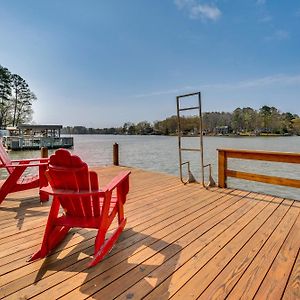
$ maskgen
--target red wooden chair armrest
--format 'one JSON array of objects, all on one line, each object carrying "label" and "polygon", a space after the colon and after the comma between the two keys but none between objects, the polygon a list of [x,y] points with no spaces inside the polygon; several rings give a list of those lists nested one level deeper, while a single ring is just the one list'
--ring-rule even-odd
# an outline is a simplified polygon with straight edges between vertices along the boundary
[{"label": "red wooden chair armrest", "polygon": [[11,163],[15,163],[26,162],[31,162],[38,161],[42,163],[43,162],[48,162],[49,160],[49,158],[36,158],[32,159],[28,159],[16,160],[11,160]]},{"label": "red wooden chair armrest", "polygon": [[113,179],[112,180],[106,187],[106,188],[102,190],[106,191],[110,191],[109,192],[116,188],[123,180],[127,179],[131,172],[132,171],[126,171],[122,172],[117,176]]},{"label": "red wooden chair armrest", "polygon": [[31,163],[27,164],[23,163],[25,164],[12,165],[8,165],[2,166],[4,165],[0,166],[0,168],[14,167],[12,168],[23,167],[32,167],[43,166],[47,166],[48,164],[49,163],[45,163],[29,164]]},{"label": "red wooden chair armrest", "polygon": [[53,189],[52,190],[51,186],[47,186],[40,189],[41,191],[46,193],[50,195],[57,196],[77,197],[80,196],[82,197],[87,196],[97,196],[95,195],[103,196],[104,198],[105,193],[103,190],[89,191],[83,191],[77,192],[69,190]]}]

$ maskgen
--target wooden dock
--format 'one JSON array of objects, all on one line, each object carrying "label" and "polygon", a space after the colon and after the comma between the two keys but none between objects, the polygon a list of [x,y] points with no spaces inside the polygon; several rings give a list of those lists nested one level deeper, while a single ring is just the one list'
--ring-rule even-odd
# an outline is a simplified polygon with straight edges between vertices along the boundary
[{"label": "wooden dock", "polygon": [[[108,256],[95,267],[87,269],[87,264],[93,252],[95,231],[84,229],[71,231],[66,240],[48,258],[30,263],[26,261],[38,248],[41,241],[50,203],[41,205],[38,200],[36,191],[17,193],[8,197],[0,207],[0,298],[9,299],[54,299],[58,298],[73,299],[169,299],[271,299],[300,299],[300,215],[300,202],[238,190],[214,188],[206,190],[195,184],[183,185],[178,178],[163,174],[132,169],[130,194],[124,210],[128,221],[125,229],[116,245]],[[102,169],[98,168],[101,185],[106,184],[122,167],[109,167]]]}]

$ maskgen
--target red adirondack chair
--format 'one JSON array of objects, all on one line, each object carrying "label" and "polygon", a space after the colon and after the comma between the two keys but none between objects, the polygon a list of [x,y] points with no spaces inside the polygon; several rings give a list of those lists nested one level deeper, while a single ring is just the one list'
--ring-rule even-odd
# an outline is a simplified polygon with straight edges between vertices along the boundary
[{"label": "red adirondack chair", "polygon": [[[21,191],[34,188],[47,186],[47,181],[45,175],[49,159],[47,158],[28,159],[18,160],[11,160],[8,155],[1,142],[0,143],[0,168],[7,168],[8,176],[2,185],[0,189],[0,205],[6,196],[10,193]],[[39,170],[37,175],[24,175],[25,169],[37,166]],[[40,201],[47,201],[49,198],[48,194],[43,193],[40,189]]]},{"label": "red adirondack chair", "polygon": [[[103,189],[99,189],[97,173],[89,170],[87,164],[81,160],[78,156],[72,155],[66,149],[59,149],[50,158],[49,166],[46,174],[49,184],[43,191],[54,196],[47,223],[41,248],[37,253],[32,256],[31,260],[33,260],[47,256],[67,234],[70,228],[74,227],[85,228],[93,228],[98,230],[95,241],[94,252],[94,257],[88,266],[95,266],[111,249],[121,233],[126,223],[123,208],[129,188],[129,177],[130,171],[126,171],[121,173],[116,177]],[[116,215],[118,215],[118,226],[112,235],[106,241],[105,238],[109,228]],[[63,214],[59,216],[60,206],[65,210]]]}]

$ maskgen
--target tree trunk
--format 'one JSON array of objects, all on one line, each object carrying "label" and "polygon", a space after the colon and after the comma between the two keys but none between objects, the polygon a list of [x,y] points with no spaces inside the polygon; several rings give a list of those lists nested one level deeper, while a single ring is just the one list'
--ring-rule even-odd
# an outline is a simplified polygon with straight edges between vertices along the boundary
[{"label": "tree trunk", "polygon": [[18,97],[17,99],[18,95],[17,89],[16,87],[15,100],[14,112],[13,119],[13,128],[15,126],[16,116],[17,107]]}]

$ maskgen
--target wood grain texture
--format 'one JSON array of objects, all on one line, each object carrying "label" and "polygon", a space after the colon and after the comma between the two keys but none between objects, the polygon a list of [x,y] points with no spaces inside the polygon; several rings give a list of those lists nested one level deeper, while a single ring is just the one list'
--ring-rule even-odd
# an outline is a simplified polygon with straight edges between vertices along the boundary
[{"label": "wood grain texture", "polygon": [[[9,299],[29,298],[36,299],[50,299],[62,297],[64,299],[142,299],[156,299],[183,298],[221,299],[227,296],[233,296],[237,289],[244,288],[243,297],[248,298],[269,295],[269,299],[294,299],[299,293],[299,225],[300,203],[255,193],[229,189],[214,188],[207,190],[196,184],[182,185],[179,179],[168,175],[131,168],[132,173],[130,192],[125,208],[125,212],[128,222],[116,245],[103,261],[93,268],[87,270],[87,263],[93,253],[95,231],[86,229],[72,230],[64,241],[45,259],[29,263],[27,259],[40,245],[50,203],[41,205],[36,200],[38,190],[10,195],[0,206],[0,298]],[[124,167],[110,167],[106,168],[95,168],[99,175],[100,185],[104,185],[121,170],[128,169]]]},{"label": "wood grain texture", "polygon": [[285,178],[273,176],[263,175],[244,172],[231,170],[226,170],[226,176],[235,178],[240,179],[265,183],[276,185],[285,186],[296,188],[300,188],[300,180]]},{"label": "wood grain texture", "polygon": [[269,151],[251,150],[229,149],[218,149],[219,153],[221,151],[226,153],[227,157],[230,158],[247,159],[251,160],[255,160],[270,161],[275,162],[294,163],[299,164],[300,162],[300,153],[283,152]]},{"label": "wood grain texture", "polygon": [[260,287],[255,296],[255,299],[277,299],[281,297],[285,289],[286,283],[292,271],[295,262],[297,257],[298,251],[296,250],[300,248],[299,232],[300,234],[300,218],[298,218],[295,223],[291,229],[289,234],[277,255],[272,265],[264,279]]},{"label": "wood grain texture", "polygon": [[299,299],[300,291],[300,250],[299,248],[296,260],[293,268],[287,285],[282,299],[286,300]]}]

